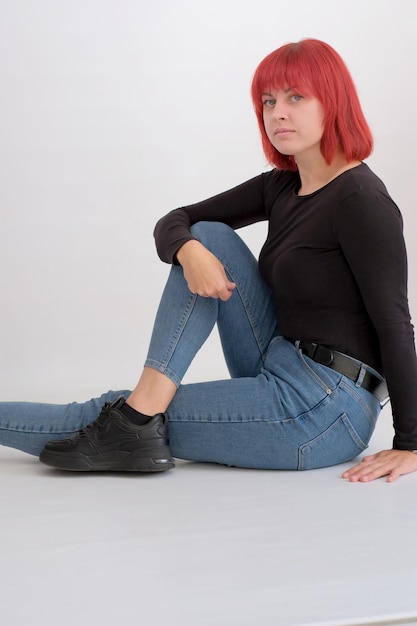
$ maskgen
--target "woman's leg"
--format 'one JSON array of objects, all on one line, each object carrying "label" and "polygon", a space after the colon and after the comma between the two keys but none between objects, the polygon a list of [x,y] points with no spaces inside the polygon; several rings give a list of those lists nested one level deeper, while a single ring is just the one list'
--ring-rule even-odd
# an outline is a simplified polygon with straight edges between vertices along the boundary
[{"label": "woman's leg", "polygon": [[256,259],[241,238],[229,227],[221,223],[201,222],[192,227],[192,234],[222,262],[230,279],[237,284],[230,299],[225,301],[197,296],[189,291],[180,266],[173,266],[159,306],[145,366],[155,369],[171,379],[178,387],[191,362],[217,323],[224,353],[231,376],[256,376],[262,366],[271,339],[277,334],[276,309],[272,294],[260,276]]},{"label": "woman's leg", "polygon": [[194,357],[209,335],[217,321],[225,359],[232,377],[256,375],[262,366],[265,353],[272,337],[276,332],[276,312],[272,294],[260,277],[256,259],[242,240],[231,228],[221,223],[201,222],[192,227],[192,234],[217,256],[237,286],[231,297],[226,303],[219,299],[203,298],[190,292],[184,278],[182,267],[173,266],[162,296],[155,323],[145,367],[138,384],[128,399],[128,404],[147,415],[165,411],[172,400],[183,377]]},{"label": "woman's leg", "polygon": [[34,455],[38,456],[47,442],[54,439],[63,439],[72,436],[80,429],[94,421],[105,403],[113,403],[120,395],[127,396],[130,391],[110,391],[84,403],[56,404],[24,402],[0,402],[0,445],[12,447]]},{"label": "woman's leg", "polygon": [[[228,272],[232,273],[239,286],[228,303],[192,295],[188,289],[180,267],[173,267],[162,297],[156,320],[144,373],[139,384],[144,390],[142,395],[149,394],[159,399],[165,397],[160,388],[168,388],[167,395],[173,396],[194,356],[206,339],[217,321],[231,375],[255,375],[261,366],[268,344],[275,330],[275,309],[270,292],[261,280],[257,268],[257,262],[247,247],[231,228],[220,224],[205,223],[194,227],[192,233],[215,252],[224,263]],[[37,455],[48,440],[65,438],[94,421],[104,403],[114,401],[121,392],[111,392],[83,404],[56,405],[37,403],[0,403],[0,443]],[[153,412],[164,411],[162,407]],[[162,400],[167,406],[170,402]]]}]

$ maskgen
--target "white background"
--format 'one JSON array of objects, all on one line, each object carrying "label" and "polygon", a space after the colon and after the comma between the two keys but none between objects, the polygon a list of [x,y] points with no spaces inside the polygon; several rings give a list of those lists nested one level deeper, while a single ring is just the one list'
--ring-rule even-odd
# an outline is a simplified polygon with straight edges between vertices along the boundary
[{"label": "white background", "polygon": [[[351,70],[377,142],[369,164],[382,177],[404,216],[410,262],[410,302],[417,315],[415,182],[417,25],[413,0],[286,0],[206,0],[0,0],[0,371],[0,400],[79,401],[108,389],[133,386],[145,356],[154,313],[169,269],[155,255],[152,232],[155,221],[172,208],[199,200],[246,180],[266,169],[249,94],[250,79],[261,58],[284,43],[311,36],[323,39],[340,51]],[[338,479],[344,467],[325,468],[316,472],[257,472],[179,462],[179,470],[152,479],[123,476],[62,476],[20,452],[4,448],[1,457],[1,616],[7,626],[60,622],[61,626],[136,622],[190,626],[241,626],[397,624],[416,614],[416,473],[389,485],[382,480],[359,486]],[[225,374],[215,335],[193,364],[188,378],[201,379]],[[391,445],[390,419],[380,420],[370,452]],[[257,252],[265,227],[259,225],[242,233]]]},{"label": "white background", "polygon": [[[267,169],[249,96],[251,75],[264,56],[284,43],[306,37],[322,38],[341,53],[352,73],[375,138],[375,152],[367,162],[384,181],[403,213],[409,253],[411,310],[417,312],[416,222],[414,202],[417,93],[415,80],[417,51],[415,10],[412,0],[328,0],[295,2],[230,0],[204,2],[179,0],[0,0],[0,265],[1,269],[0,400],[82,400],[110,389],[133,387],[144,359],[157,303],[169,268],[157,259],[152,234],[156,220],[170,209],[197,201],[237,184]],[[226,374],[215,335],[194,362],[187,379],[215,378]],[[257,253],[266,227],[258,225],[241,233]]]}]

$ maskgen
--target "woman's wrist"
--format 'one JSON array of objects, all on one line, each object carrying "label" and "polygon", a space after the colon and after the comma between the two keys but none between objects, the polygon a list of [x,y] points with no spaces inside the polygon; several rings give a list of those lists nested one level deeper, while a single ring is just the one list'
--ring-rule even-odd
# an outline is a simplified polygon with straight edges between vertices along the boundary
[{"label": "woman's wrist", "polygon": [[176,253],[175,257],[178,263],[181,265],[186,261],[188,257],[192,252],[194,250],[198,247],[202,245],[200,242],[195,239],[191,239],[183,244]]}]

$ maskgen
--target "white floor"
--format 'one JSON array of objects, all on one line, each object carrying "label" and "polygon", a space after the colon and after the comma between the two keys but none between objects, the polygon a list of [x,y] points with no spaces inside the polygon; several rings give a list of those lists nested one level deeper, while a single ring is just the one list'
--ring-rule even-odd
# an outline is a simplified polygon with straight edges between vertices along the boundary
[{"label": "white floor", "polygon": [[[4,626],[146,624],[157,626],[248,626],[417,624],[417,474],[402,477],[397,483],[350,484],[339,477],[344,466],[305,473],[254,471],[179,462],[175,470],[162,475],[87,475],[55,472],[41,465],[35,458],[2,447],[0,454],[1,533],[0,572],[0,620]],[[391,445],[390,409],[385,409],[369,450],[372,451]]]}]

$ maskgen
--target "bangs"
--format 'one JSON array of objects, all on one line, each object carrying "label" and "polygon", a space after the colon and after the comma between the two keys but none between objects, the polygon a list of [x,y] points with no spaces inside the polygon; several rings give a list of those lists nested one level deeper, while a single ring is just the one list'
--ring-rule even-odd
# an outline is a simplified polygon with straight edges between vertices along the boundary
[{"label": "bangs", "polygon": [[262,94],[272,91],[291,89],[296,91],[303,95],[315,95],[313,86],[316,78],[317,70],[308,54],[306,55],[304,49],[296,44],[288,44],[267,56],[258,67],[253,78],[252,87],[252,96],[255,107],[262,106]]}]

